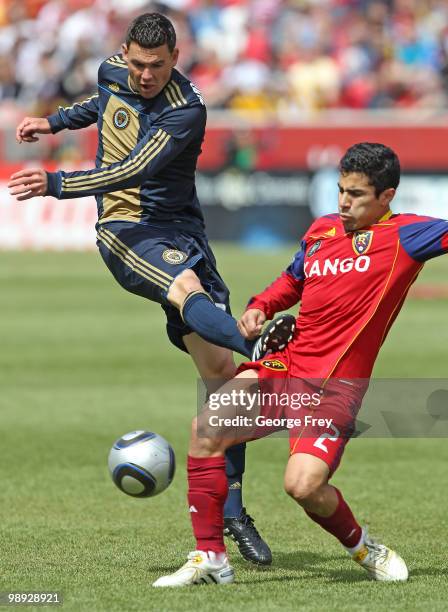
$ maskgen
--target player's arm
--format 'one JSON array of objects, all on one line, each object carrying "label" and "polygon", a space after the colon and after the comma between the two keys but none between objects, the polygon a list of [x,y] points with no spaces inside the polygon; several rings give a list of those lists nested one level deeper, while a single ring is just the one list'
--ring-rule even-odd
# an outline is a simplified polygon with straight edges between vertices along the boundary
[{"label": "player's arm", "polygon": [[204,106],[195,106],[174,111],[160,123],[153,126],[147,134],[124,160],[107,166],[86,171],[48,173],[48,187],[47,194],[62,199],[109,193],[115,191],[139,186],[157,173],[172,160],[177,157],[204,128],[206,118]]},{"label": "player's arm", "polygon": [[301,298],[305,276],[304,271],[304,255],[306,251],[306,243],[304,239],[301,244],[301,248],[296,254],[292,262],[282,274],[262,292],[250,299],[245,312],[242,316],[239,322],[239,328],[242,334],[246,337],[251,337],[256,333],[260,333],[262,325],[265,321],[274,317],[276,313],[286,310],[299,302]]},{"label": "player's arm", "polygon": [[411,258],[422,263],[435,257],[448,253],[448,221],[441,219],[425,217],[422,220],[402,226],[399,230],[400,242],[403,248]]},{"label": "player's arm", "polygon": [[20,201],[39,195],[50,195],[60,199],[74,198],[107,193],[128,188],[139,186],[158,172],[181,152],[199,133],[203,132],[206,118],[205,107],[195,106],[170,112],[158,125],[154,125],[148,133],[124,160],[110,165],[85,171],[47,173],[44,177],[41,171],[34,169],[24,170],[13,175],[9,183],[10,193],[17,196]]},{"label": "player's arm", "polygon": [[24,142],[37,142],[39,139],[37,134],[54,134],[64,129],[77,129],[89,126],[97,121],[98,117],[98,95],[95,95],[82,102],[74,104],[73,106],[65,108],[60,107],[57,112],[46,118],[30,117],[25,117],[16,128],[16,139],[19,143]]},{"label": "player's arm", "polygon": [[81,102],[77,102],[71,106],[67,107],[59,107],[57,112],[49,116],[48,120],[51,128],[51,132],[54,134],[64,129],[75,130],[87,127],[97,122],[99,113],[99,94],[94,94]]},{"label": "player's arm", "polygon": [[204,106],[194,106],[171,113],[160,125],[155,125],[124,160],[110,165],[85,171],[45,173],[37,169],[26,169],[12,175],[8,185],[11,195],[15,195],[19,201],[42,195],[50,195],[59,199],[63,199],[102,194],[139,186],[158,172],[173,159],[178,156],[198,133],[203,132],[206,118]]}]

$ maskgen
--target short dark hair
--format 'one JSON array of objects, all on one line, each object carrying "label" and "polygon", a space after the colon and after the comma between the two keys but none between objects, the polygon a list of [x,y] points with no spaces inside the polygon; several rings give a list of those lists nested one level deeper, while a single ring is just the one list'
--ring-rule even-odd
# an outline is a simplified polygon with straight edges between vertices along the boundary
[{"label": "short dark hair", "polygon": [[355,172],[364,174],[369,178],[370,184],[374,186],[377,198],[384,190],[391,188],[397,189],[400,181],[400,163],[396,154],[391,148],[379,143],[362,142],[354,145],[349,148],[341,159],[339,166],[339,171],[343,174]]},{"label": "short dark hair", "polygon": [[146,48],[155,48],[165,45],[166,43],[171,54],[176,46],[176,34],[171,21],[160,13],[145,13],[135,18],[129,25],[126,35],[126,45],[128,49],[132,41],[140,46]]}]

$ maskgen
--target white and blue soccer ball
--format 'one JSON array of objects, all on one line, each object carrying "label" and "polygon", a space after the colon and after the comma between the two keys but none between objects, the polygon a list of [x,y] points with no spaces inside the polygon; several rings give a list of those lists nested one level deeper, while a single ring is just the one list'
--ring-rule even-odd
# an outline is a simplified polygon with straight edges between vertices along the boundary
[{"label": "white and blue soccer ball", "polygon": [[110,451],[108,461],[109,470],[113,481],[120,490],[133,497],[151,497],[157,495],[166,489],[172,481],[175,473],[175,454],[169,443],[161,436],[152,432],[140,430],[128,433],[117,439]]}]

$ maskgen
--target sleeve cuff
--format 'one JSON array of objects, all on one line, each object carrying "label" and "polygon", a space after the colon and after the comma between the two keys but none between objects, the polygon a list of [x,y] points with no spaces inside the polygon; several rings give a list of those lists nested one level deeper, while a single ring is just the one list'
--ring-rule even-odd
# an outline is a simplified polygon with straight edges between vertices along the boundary
[{"label": "sleeve cuff", "polygon": [[47,172],[47,176],[48,184],[46,195],[56,197],[54,198],[60,199],[61,191],[61,186],[62,182],[61,177],[61,173],[59,172],[51,173],[53,172]]},{"label": "sleeve cuff", "polygon": [[51,132],[54,134],[60,131],[61,131],[67,127],[64,123],[58,111],[55,113],[47,117],[48,120],[50,125]]},{"label": "sleeve cuff", "polygon": [[258,301],[256,297],[254,297],[249,300],[245,310],[246,311],[250,309],[256,309],[260,310],[266,315],[267,319],[271,319],[270,314],[267,308],[265,303]]}]

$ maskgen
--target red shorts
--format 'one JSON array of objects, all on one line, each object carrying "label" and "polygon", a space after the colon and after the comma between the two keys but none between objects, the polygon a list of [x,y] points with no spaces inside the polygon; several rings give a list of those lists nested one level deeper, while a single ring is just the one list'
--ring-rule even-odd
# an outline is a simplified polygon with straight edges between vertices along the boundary
[{"label": "red shorts", "polygon": [[[252,369],[257,371],[259,390],[262,399],[258,420],[260,426],[256,431],[254,440],[286,428],[289,432],[290,454],[303,453],[315,456],[323,460],[328,466],[332,475],[339,465],[346,445],[355,430],[355,419],[361,405],[363,393],[358,389],[350,387],[333,379],[322,389],[320,380],[293,378],[289,376],[287,361],[281,358],[281,353],[279,358],[275,355],[256,362],[247,362],[240,365],[236,373]],[[273,396],[279,401],[275,403],[271,400]]]}]

